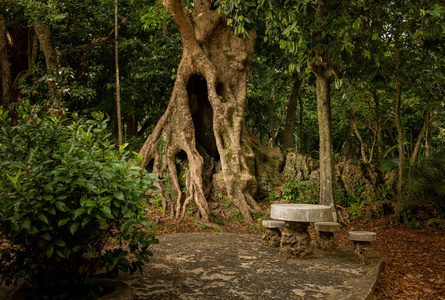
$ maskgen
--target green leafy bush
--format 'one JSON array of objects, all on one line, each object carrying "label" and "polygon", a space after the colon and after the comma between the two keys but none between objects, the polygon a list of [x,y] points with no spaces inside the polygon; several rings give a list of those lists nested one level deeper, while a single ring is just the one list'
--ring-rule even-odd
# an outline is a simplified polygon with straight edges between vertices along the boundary
[{"label": "green leafy bush", "polygon": [[[0,233],[10,245],[9,249],[1,250],[0,269],[0,282],[12,283],[23,277],[31,283],[49,290],[59,287],[64,291],[89,291],[90,276],[104,266],[109,273],[115,274],[120,270],[132,273],[137,270],[142,271],[142,267],[152,254],[147,247],[158,242],[150,232],[150,225],[143,207],[143,202],[156,177],[137,166],[141,158],[135,153],[131,154],[122,147],[118,149],[107,140],[110,135],[106,133],[107,121],[102,113],[93,113],[93,119],[85,119],[74,113],[69,117],[61,117],[49,114],[45,115],[29,105],[25,104],[18,108],[15,118],[17,125],[12,125],[7,113],[0,108]],[[105,249],[105,245],[113,239],[119,245],[114,249]],[[127,257],[131,252],[136,259],[130,261]]]},{"label": "green leafy bush", "polygon": [[406,209],[426,204],[430,206],[437,211],[437,217],[445,218],[445,148],[437,148],[429,156],[422,159],[415,165],[409,169],[409,185],[407,185],[407,190],[408,196],[404,205]]},{"label": "green leafy bush", "polygon": [[298,181],[288,180],[283,184],[282,189],[282,196],[286,201],[295,203],[318,204],[318,197],[319,191],[318,182],[314,181]]}]

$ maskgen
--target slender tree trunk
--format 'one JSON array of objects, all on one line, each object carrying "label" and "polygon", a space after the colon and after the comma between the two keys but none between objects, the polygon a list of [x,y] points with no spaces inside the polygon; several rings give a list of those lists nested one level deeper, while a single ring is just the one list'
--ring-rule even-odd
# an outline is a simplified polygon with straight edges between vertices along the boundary
[{"label": "slender tree trunk", "polygon": [[274,88],[272,88],[272,91],[269,103],[270,106],[269,111],[269,116],[270,138],[268,144],[269,145],[275,145],[274,132],[274,127],[275,129],[274,123],[275,105],[275,95]]},{"label": "slender tree trunk", "polygon": [[294,71],[293,77],[294,81],[292,90],[288,105],[286,118],[283,137],[283,149],[285,150],[294,147],[294,137],[295,125],[297,106],[299,101],[301,97],[302,83],[302,77],[300,74],[300,72]]},{"label": "slender tree trunk", "polygon": [[380,103],[379,98],[375,89],[372,93],[373,99],[374,100],[376,109],[375,110],[375,114],[377,137],[377,145],[379,164],[381,168],[383,165],[383,155],[384,155],[383,151],[382,130],[382,119],[380,116]]},{"label": "slender tree trunk", "polygon": [[[402,81],[397,77],[396,88],[395,118],[398,134],[399,165],[398,184],[397,188],[398,192],[398,208],[397,214],[399,218],[403,211],[405,188],[404,180],[405,170],[404,140],[404,131],[400,113],[401,105]],[[400,76],[399,72],[400,70],[401,59],[400,54],[400,45],[396,40],[395,44],[396,48],[396,72],[397,76]]]},{"label": "slender tree trunk", "polygon": [[316,77],[317,102],[318,112],[320,148],[320,198],[319,203],[323,205],[328,205],[332,207],[334,220],[337,219],[335,203],[335,167],[333,145],[333,137],[332,122],[331,103],[330,92],[331,78],[335,75],[333,71],[323,66],[317,66],[313,65],[309,67],[315,73]]},{"label": "slender tree trunk", "polygon": [[46,66],[48,70],[55,70],[59,68],[60,64],[60,54],[56,47],[54,46],[51,33],[51,29],[50,25],[44,24],[34,24],[34,28],[39,41],[41,46],[44,53],[45,58]]},{"label": "slender tree trunk", "polygon": [[342,156],[341,161],[345,162],[349,160],[353,157],[352,135],[353,127],[353,119],[352,121],[353,115],[353,110],[352,108],[349,112],[349,117],[345,135],[345,142],[342,151]]},{"label": "slender tree trunk", "polygon": [[423,125],[421,131],[418,136],[417,140],[409,161],[411,166],[415,164],[418,160],[418,158],[422,142],[425,136],[429,120],[429,114],[428,112],[425,116],[424,124]]},{"label": "slender tree trunk", "polygon": [[[328,205],[332,207],[333,220],[337,221],[337,216],[335,200],[335,169],[333,145],[333,137],[332,120],[330,91],[331,79],[336,75],[340,76],[331,62],[331,52],[322,50],[318,52],[314,51],[312,54],[312,59],[309,64],[310,69],[316,74],[316,89],[319,127],[320,161],[320,195],[319,204]],[[315,18],[316,22],[322,21],[329,13],[329,1],[325,0],[321,0],[316,3],[318,3]],[[320,30],[313,36],[317,40],[322,38],[322,34]],[[323,63],[319,63],[318,56],[323,58]]]},{"label": "slender tree trunk", "polygon": [[359,141],[360,144],[361,154],[362,159],[364,162],[368,162],[366,152],[367,146],[363,140],[360,134],[357,126],[355,122],[354,113],[354,112],[352,109],[350,112],[350,120],[352,127],[354,130],[356,136]]},{"label": "slender tree trunk", "polygon": [[128,115],[127,120],[127,138],[131,138],[136,137],[137,131],[137,124],[136,115],[133,113],[132,113]]},{"label": "slender tree trunk", "polygon": [[8,56],[8,52],[7,45],[8,47],[7,34],[7,30],[6,21],[3,15],[0,13],[0,60],[1,70],[2,92],[2,104],[5,109],[12,101],[13,92],[12,85],[13,85],[10,64]]},{"label": "slender tree trunk", "polygon": [[299,144],[297,148],[299,149],[299,153],[303,153],[306,148],[306,140],[304,134],[304,107],[302,98],[300,92],[299,103]]},{"label": "slender tree trunk", "polygon": [[426,128],[425,141],[425,156],[427,157],[431,156],[430,155],[432,144],[432,130],[433,116],[433,112],[429,112],[428,115],[428,120]]},{"label": "slender tree trunk", "polygon": [[118,141],[119,145],[123,144],[122,130],[122,126],[121,121],[122,123],[121,110],[120,88],[119,71],[118,46],[118,0],[115,0],[115,63],[116,85],[116,107],[117,111],[116,115],[117,121]]},{"label": "slender tree trunk", "polygon": [[377,122],[376,124],[376,128],[374,131],[373,143],[368,158],[367,153],[368,146],[361,136],[357,126],[355,122],[354,116],[354,112],[352,109],[350,112],[350,120],[352,127],[353,128],[357,138],[359,140],[361,151],[362,160],[367,163],[371,163],[373,158],[373,155],[377,138],[377,133],[379,129],[379,126]]}]

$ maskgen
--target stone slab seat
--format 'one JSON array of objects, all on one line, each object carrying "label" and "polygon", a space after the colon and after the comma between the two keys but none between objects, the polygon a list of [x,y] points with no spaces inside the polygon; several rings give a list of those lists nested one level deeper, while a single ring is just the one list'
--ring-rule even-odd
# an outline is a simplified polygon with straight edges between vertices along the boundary
[{"label": "stone slab seat", "polygon": [[340,224],[336,222],[317,222],[313,225],[315,225],[315,230],[321,232],[332,232],[332,233],[336,232],[340,230]]},{"label": "stone slab seat", "polygon": [[336,232],[340,230],[340,224],[336,222],[316,222],[314,225],[318,235],[318,237],[315,243],[318,248],[327,251],[333,251],[337,248],[336,247],[334,236],[334,232]]},{"label": "stone slab seat", "polygon": [[355,250],[355,254],[357,262],[358,263],[363,265],[367,264],[367,260],[364,254],[366,248],[370,247],[371,242],[376,240],[377,235],[375,232],[365,231],[350,231],[352,232],[348,232],[348,234],[349,238],[353,241]]},{"label": "stone slab seat", "polygon": [[377,236],[376,232],[364,231],[352,231],[347,233],[351,241],[362,242],[368,242],[375,241]]},{"label": "stone slab seat", "polygon": [[308,223],[332,220],[332,211],[330,206],[321,205],[305,204],[271,204],[271,216],[273,219],[285,221],[296,222],[306,222]]},{"label": "stone slab seat", "polygon": [[266,228],[281,228],[285,226],[285,222],[284,221],[272,220],[263,220],[262,222],[262,226]]}]

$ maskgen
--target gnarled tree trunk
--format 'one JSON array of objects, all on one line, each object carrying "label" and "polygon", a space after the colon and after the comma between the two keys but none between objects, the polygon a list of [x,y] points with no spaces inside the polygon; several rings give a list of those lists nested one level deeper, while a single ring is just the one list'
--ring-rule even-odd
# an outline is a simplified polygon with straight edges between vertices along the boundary
[{"label": "gnarled tree trunk", "polygon": [[[147,166],[152,164],[154,172],[161,177],[169,177],[173,197],[170,208],[178,220],[184,216],[186,207],[191,201],[195,202],[203,219],[209,220],[210,212],[206,199],[204,174],[210,174],[215,161],[221,161],[222,173],[228,196],[242,214],[246,222],[252,222],[251,213],[262,210],[253,197],[258,189],[256,174],[278,173],[283,158],[279,151],[263,147],[248,130],[244,117],[244,113],[247,105],[246,95],[247,75],[254,49],[255,32],[248,38],[242,38],[234,35],[233,28],[229,27],[217,12],[212,9],[212,1],[206,0],[194,1],[193,9],[184,9],[179,0],[168,0],[163,3],[172,14],[180,32],[183,44],[183,56],[178,68],[176,81],[168,108],[139,152],[145,156],[142,165]],[[182,156],[186,156],[188,163],[188,170],[186,183],[187,195],[183,200],[179,181],[177,159]],[[170,203],[166,195],[168,187],[163,181],[158,184],[163,192],[163,207]],[[210,155],[210,164],[205,165],[204,158]]]}]

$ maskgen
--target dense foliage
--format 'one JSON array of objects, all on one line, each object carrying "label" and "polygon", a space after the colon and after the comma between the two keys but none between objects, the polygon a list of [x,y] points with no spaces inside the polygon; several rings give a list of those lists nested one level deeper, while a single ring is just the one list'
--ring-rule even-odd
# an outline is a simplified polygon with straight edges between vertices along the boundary
[{"label": "dense foliage", "polygon": [[[433,153],[441,152],[444,146],[445,44],[445,9],[442,2],[433,0],[423,1],[349,1],[345,0],[293,1],[252,0],[246,1],[218,0],[213,4],[240,36],[250,35],[253,29],[258,36],[249,78],[247,120],[248,126],[261,143],[282,147],[288,106],[295,81],[295,72],[300,72],[303,78],[301,94],[294,129],[294,147],[300,152],[319,158],[319,132],[314,71],[307,69],[308,64],[316,64],[335,69],[338,76],[332,82],[331,98],[334,162],[356,159],[381,167],[387,172],[417,167],[426,171],[425,163]],[[4,94],[0,104],[13,111],[23,98],[52,107],[55,94],[68,110],[86,113],[97,110],[108,113],[111,119],[112,139],[116,136],[114,59],[112,38],[114,1],[102,0],[96,5],[91,1],[57,0],[52,1],[4,0],[0,5],[0,31],[7,44],[0,56],[11,69],[12,101],[7,102]],[[152,1],[122,0],[119,4],[119,45],[123,116],[129,147],[139,150],[142,138],[148,135],[164,111],[170,98],[182,48],[178,32],[171,17],[159,3]],[[57,72],[50,72],[40,39],[36,35],[36,25],[47,25],[51,30],[50,39],[59,54]],[[436,202],[440,194],[422,192],[416,182],[413,200],[432,194]],[[421,177],[411,175],[414,171],[404,174],[406,181]],[[5,89],[6,74],[2,67],[2,93]],[[188,8],[194,7],[190,1],[185,1]],[[419,172],[420,176],[431,174],[431,172]],[[436,182],[443,180],[438,172]],[[426,176],[422,183],[432,182]]]},{"label": "dense foliage", "polygon": [[[142,267],[152,254],[147,248],[158,241],[147,231],[151,229],[143,203],[150,197],[146,193],[151,189],[155,176],[136,166],[141,157],[132,154],[122,146],[117,149],[108,139],[110,135],[106,130],[108,121],[103,113],[93,113],[93,118],[87,119],[75,113],[65,116],[43,111],[37,106],[25,105],[17,109],[15,118],[18,124],[13,125],[7,111],[0,110],[0,235],[11,245],[11,249],[2,249],[0,263],[0,280],[10,284],[22,278],[41,287],[48,288],[48,292],[55,288],[64,293],[71,291],[89,291],[78,287],[90,284],[89,277],[105,266],[108,273],[115,274],[120,270],[132,273],[138,270],[142,272]],[[105,245],[113,240],[117,247],[105,250]],[[127,256],[131,253],[136,257],[130,261]]]}]

